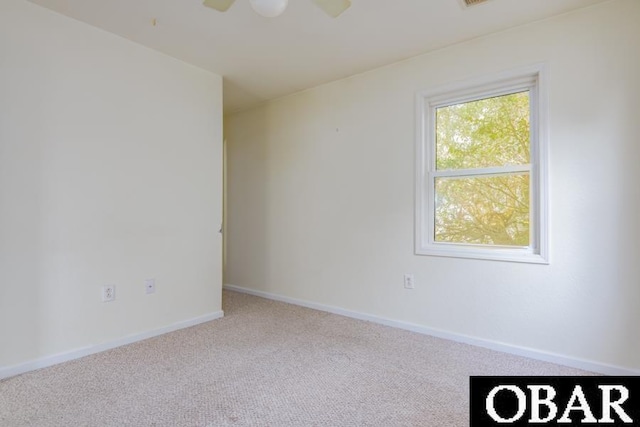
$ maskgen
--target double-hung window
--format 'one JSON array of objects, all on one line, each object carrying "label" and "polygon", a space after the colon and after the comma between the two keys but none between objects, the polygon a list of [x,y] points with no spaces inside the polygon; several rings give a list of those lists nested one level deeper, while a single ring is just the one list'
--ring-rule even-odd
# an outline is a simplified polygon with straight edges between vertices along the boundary
[{"label": "double-hung window", "polygon": [[541,263],[548,263],[547,244],[546,186],[547,176],[545,130],[544,84],[541,66],[519,72],[504,74],[493,79],[473,82],[419,93],[417,105],[418,114],[416,208],[416,254]]}]

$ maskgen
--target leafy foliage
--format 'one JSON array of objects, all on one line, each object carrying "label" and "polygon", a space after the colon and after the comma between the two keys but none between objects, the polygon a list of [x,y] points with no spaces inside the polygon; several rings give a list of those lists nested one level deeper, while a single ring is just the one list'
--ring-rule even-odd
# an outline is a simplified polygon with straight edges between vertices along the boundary
[{"label": "leafy foliage", "polygon": [[530,112],[528,91],[438,108],[436,112],[436,167],[437,171],[471,169],[467,176],[440,177],[435,180],[436,208],[435,241],[448,242],[516,246],[529,246],[529,172],[488,174],[483,172],[483,168],[519,165],[528,165],[530,157]]}]

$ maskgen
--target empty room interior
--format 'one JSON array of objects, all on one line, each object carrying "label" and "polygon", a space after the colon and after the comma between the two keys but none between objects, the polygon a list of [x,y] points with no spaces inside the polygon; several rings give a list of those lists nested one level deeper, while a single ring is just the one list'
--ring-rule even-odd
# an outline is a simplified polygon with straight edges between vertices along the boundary
[{"label": "empty room interior", "polygon": [[461,426],[469,424],[469,379],[473,376],[638,376],[640,370],[640,0],[296,0],[0,0],[0,426],[182,426],[264,425],[275,426]]}]

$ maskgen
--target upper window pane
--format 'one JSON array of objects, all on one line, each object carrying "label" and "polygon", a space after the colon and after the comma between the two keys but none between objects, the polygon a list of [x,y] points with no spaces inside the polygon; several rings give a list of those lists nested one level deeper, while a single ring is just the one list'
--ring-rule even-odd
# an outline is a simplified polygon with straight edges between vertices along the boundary
[{"label": "upper window pane", "polygon": [[530,101],[529,91],[521,92],[436,108],[436,170],[467,169],[530,164]]}]

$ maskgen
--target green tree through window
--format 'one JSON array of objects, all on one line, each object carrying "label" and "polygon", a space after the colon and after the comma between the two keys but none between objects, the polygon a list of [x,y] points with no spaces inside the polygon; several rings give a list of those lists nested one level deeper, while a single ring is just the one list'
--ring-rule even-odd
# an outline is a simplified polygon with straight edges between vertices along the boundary
[{"label": "green tree through window", "polygon": [[498,169],[510,166],[528,166],[530,162],[530,103],[529,90],[436,108],[435,160],[437,172],[452,172],[447,176],[436,176],[435,181],[435,217],[434,238],[435,242],[447,242],[491,245],[530,246],[530,174],[529,170],[508,172]]}]

